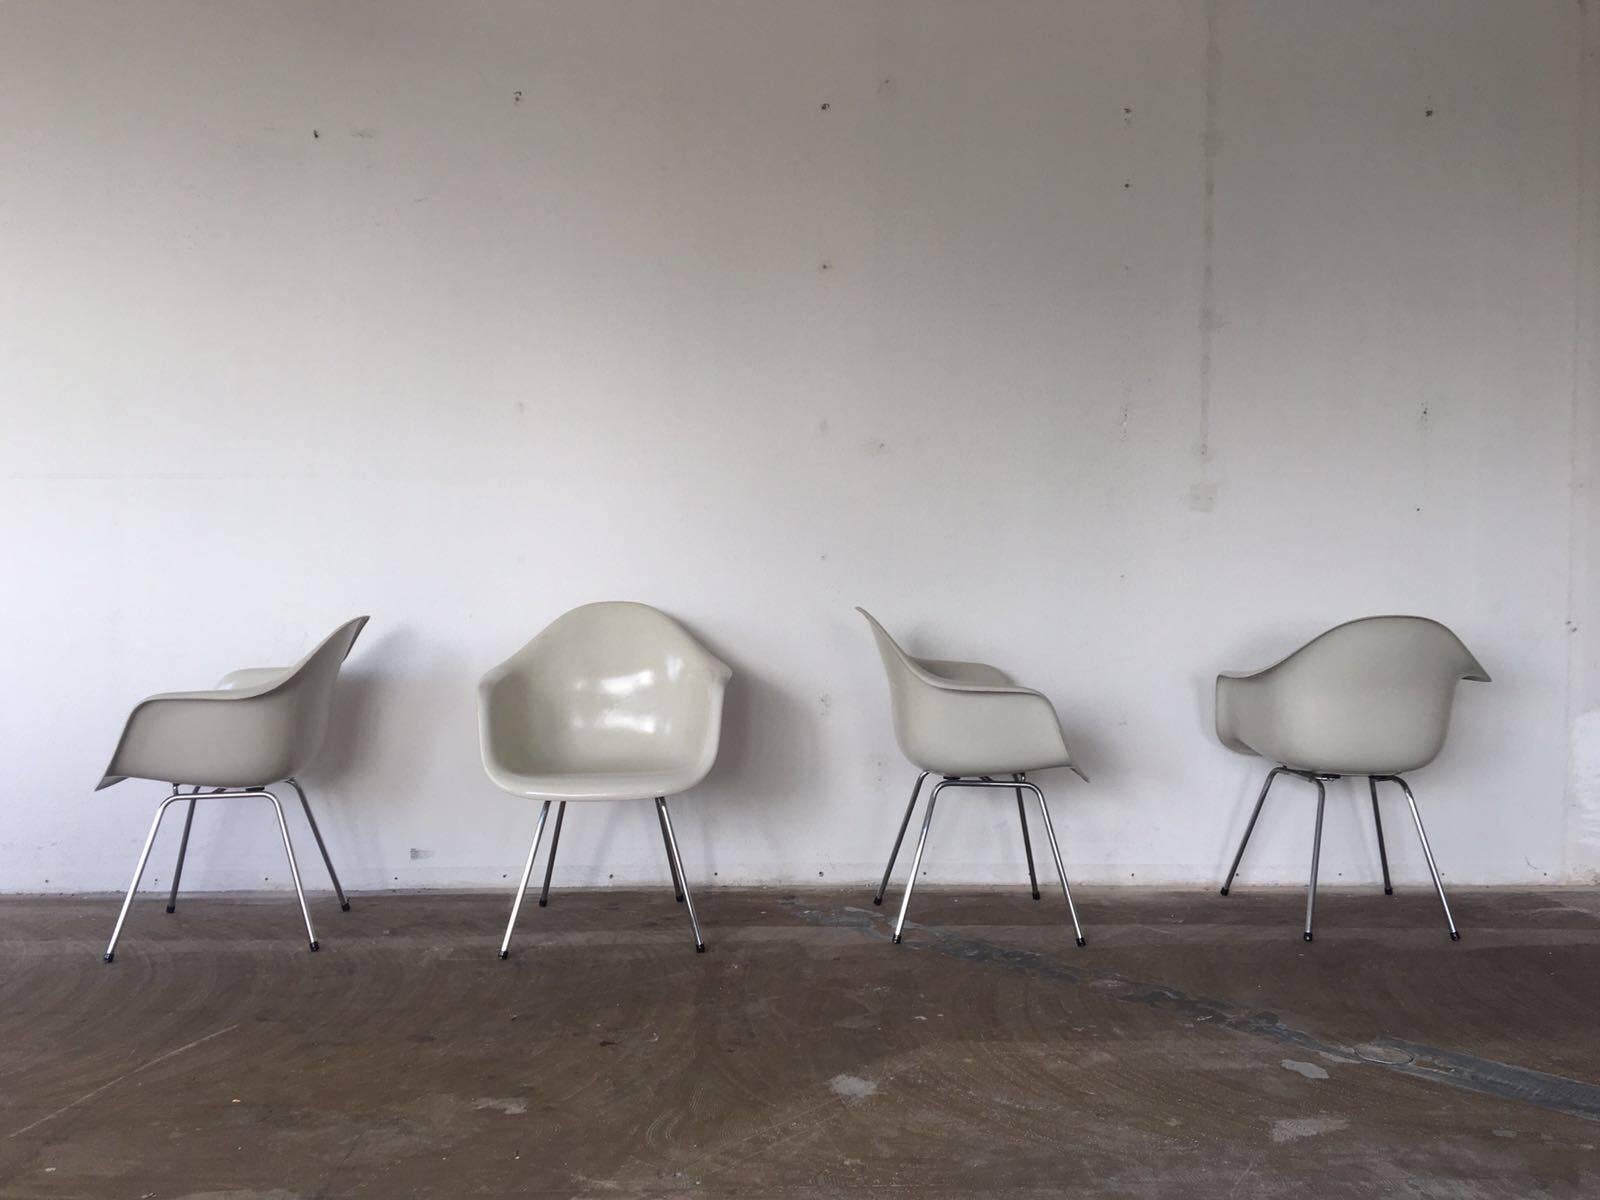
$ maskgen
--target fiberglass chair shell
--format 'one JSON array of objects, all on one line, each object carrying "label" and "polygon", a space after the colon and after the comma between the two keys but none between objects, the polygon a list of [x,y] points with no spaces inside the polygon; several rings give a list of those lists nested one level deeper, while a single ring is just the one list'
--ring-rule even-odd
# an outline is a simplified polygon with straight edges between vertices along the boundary
[{"label": "fiberglass chair shell", "polygon": [[929,795],[923,824],[892,939],[899,943],[939,794],[946,788],[1002,788],[1015,790],[1033,898],[1040,899],[1022,793],[1031,790],[1037,801],[1079,946],[1085,945],[1048,808],[1040,788],[1026,778],[1028,772],[1065,766],[1087,780],[1073,763],[1054,707],[1042,693],[1016,685],[1002,670],[982,663],[916,658],[906,653],[869,612],[858,607],[873,633],[889,683],[894,729],[900,749],[919,771],[874,904],[881,904],[921,788],[929,773],[941,776]]},{"label": "fiberglass chair shell", "polygon": [[1452,939],[1460,940],[1412,792],[1403,775],[1431,763],[1444,747],[1457,683],[1462,679],[1489,682],[1489,675],[1451,630],[1436,621],[1416,616],[1376,616],[1348,622],[1329,630],[1273,666],[1251,674],[1220,674],[1216,686],[1216,726],[1219,739],[1230,749],[1278,762],[1267,777],[1221,891],[1227,895],[1272,783],[1284,772],[1313,782],[1318,794],[1309,888],[1303,938],[1311,942],[1326,781],[1349,776],[1367,776],[1386,894],[1392,893],[1378,801],[1377,782],[1396,782],[1405,794]]},{"label": "fiberglass chair shell", "polygon": [[248,668],[225,675],[215,690],[168,693],[149,697],[134,708],[96,791],[132,778],[171,781],[173,790],[159,805],[103,958],[113,962],[115,948],[164,815],[172,804],[186,799],[187,811],[166,912],[174,911],[197,798],[261,798],[273,805],[312,951],[318,948],[282,807],[268,786],[283,780],[295,789],[344,911],[349,909],[302,785],[295,778],[315,756],[323,740],[339,669],[368,619],[365,615],[342,625],[298,663],[286,668]]},{"label": "fiberglass chair shell", "polygon": [[505,959],[552,802],[558,806],[540,904],[546,906],[567,802],[653,799],[677,898],[687,906],[697,951],[705,948],[668,810],[667,797],[694,787],[710,772],[718,753],[724,692],[732,672],[668,615],[641,603],[602,602],[583,606],[564,614],[508,660],[486,674],[479,686],[480,740],[484,767],[491,781],[508,793],[544,802],[499,953]]}]

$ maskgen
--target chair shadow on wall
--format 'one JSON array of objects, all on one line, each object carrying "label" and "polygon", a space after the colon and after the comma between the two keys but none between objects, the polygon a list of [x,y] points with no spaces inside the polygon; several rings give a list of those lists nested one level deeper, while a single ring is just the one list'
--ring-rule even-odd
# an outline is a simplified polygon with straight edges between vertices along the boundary
[{"label": "chair shadow on wall", "polygon": [[[1191,680],[1197,729],[1202,743],[1210,747],[1212,753],[1234,758],[1216,739],[1216,676],[1219,671],[1242,669],[1253,663],[1265,666],[1280,659],[1298,644],[1295,631],[1287,627],[1282,630],[1254,631],[1232,647],[1218,653],[1214,670],[1202,671]],[[1240,773],[1233,787],[1234,799],[1225,819],[1217,821],[1218,840],[1213,877],[1220,880],[1226,873],[1240,834],[1261,788],[1255,759]]]},{"label": "chair shadow on wall", "polygon": [[[778,804],[805,805],[805,791],[817,785],[815,721],[792,694],[775,685],[742,658],[682,619],[675,617],[693,637],[732,669],[724,704],[718,759],[705,780],[673,807],[673,817],[691,884],[702,887],[718,884],[718,863],[727,861],[727,839],[718,832],[726,827],[727,808],[737,804],[740,817],[778,812]],[[594,867],[603,872],[617,838],[632,830],[640,845],[659,846],[659,834],[648,805],[603,805],[607,810],[593,846]],[[752,827],[766,838],[772,860],[781,859],[784,842],[771,832],[770,820]],[[665,854],[657,852],[661,885],[671,887]],[[561,873],[558,861],[556,879],[558,887]]]},{"label": "chair shadow on wall", "polygon": [[[381,726],[385,710],[384,695],[392,695],[397,676],[385,669],[385,664],[416,659],[418,636],[403,628],[388,630],[366,646],[358,646],[339,678],[322,747],[302,780],[342,881],[347,869],[358,879],[362,868],[381,863],[383,849],[373,834],[385,824],[384,815],[376,810],[388,788],[373,785],[372,763],[384,760],[385,732]],[[422,778],[421,764],[406,764],[402,775],[413,779]],[[317,891],[325,890],[326,882],[318,882]]]}]

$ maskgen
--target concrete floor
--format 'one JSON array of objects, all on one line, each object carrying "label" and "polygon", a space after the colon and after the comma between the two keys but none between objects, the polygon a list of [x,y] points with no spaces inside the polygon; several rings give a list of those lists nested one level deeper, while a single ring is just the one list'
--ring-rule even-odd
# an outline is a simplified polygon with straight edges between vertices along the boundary
[{"label": "concrete floor", "polygon": [[558,1196],[1353,1196],[1600,1196],[1600,890],[1455,893],[1462,943],[1450,943],[1430,893],[1324,890],[1316,944],[1300,941],[1301,893],[1083,890],[1087,949],[1072,945],[1059,897],[919,890],[905,945],[887,943],[888,908],[874,909],[866,891],[701,892],[709,953],[694,954],[682,908],[662,893],[556,893],[548,910],[528,904],[510,961],[495,958],[506,896],[358,895],[349,914],[323,896],[313,904],[323,951],[307,953],[291,898],[185,898],[171,917],[155,894],[140,898],[112,966],[98,957],[116,911],[114,900],[0,900],[0,1196],[212,1198]]}]

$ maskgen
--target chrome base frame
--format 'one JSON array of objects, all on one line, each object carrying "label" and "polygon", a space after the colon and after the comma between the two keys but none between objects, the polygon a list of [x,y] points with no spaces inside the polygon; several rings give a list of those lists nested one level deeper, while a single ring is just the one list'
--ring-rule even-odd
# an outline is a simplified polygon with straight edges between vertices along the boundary
[{"label": "chrome base frame", "polygon": [[[900,944],[911,897],[925,848],[938,795],[947,787],[974,788],[1007,788],[1015,791],[1033,900],[1040,899],[1023,796],[1024,790],[1031,791],[1036,797],[1074,928],[1077,946],[1085,946],[1086,942],[1079,922],[1049,811],[1042,790],[1019,772],[1009,780],[997,780],[989,776],[943,777],[937,782],[929,795],[924,819],[892,938],[893,943]],[[873,901],[875,905],[881,905],[919,794],[929,772],[923,771],[917,778],[883,876]]]},{"label": "chrome base frame", "polygon": [[[137,862],[135,870],[103,957],[106,963],[113,962],[116,947],[163,819],[169,807],[180,801],[187,801],[187,812],[166,910],[169,914],[174,912],[194,815],[195,803],[199,798],[266,799],[273,806],[305,927],[310,951],[316,951],[320,948],[307,907],[297,862],[281,804],[273,792],[264,788],[214,788],[206,792],[196,785],[186,794],[178,784],[174,784],[172,793],[159,803]],[[303,789],[294,779],[285,780],[297,792],[343,910],[348,911],[350,906],[343,892]]]},{"label": "chrome base frame", "polygon": [[[1273,782],[1281,774],[1289,774],[1313,783],[1317,789],[1317,807],[1303,941],[1313,941],[1313,923],[1325,801],[1325,782],[1343,778],[1338,774],[1309,772],[1280,765],[1268,773],[1220,893],[1224,896],[1228,895],[1249,840]],[[1456,942],[1460,939],[1413,794],[1407,782],[1399,775],[1375,775],[1368,778],[1385,894],[1393,895],[1378,799],[1377,783],[1391,782],[1399,785],[1406,796],[1437,895],[1440,900],[1451,939]]]},{"label": "chrome base frame", "polygon": [[[654,802],[677,901],[685,904],[690,922],[697,952],[704,953],[706,949],[673,829],[666,798],[658,795]],[[529,883],[552,800],[546,800],[542,804],[533,838],[499,951],[499,959],[508,959],[511,939]],[[560,800],[539,903],[541,907],[547,907],[556,854],[567,803]]]}]

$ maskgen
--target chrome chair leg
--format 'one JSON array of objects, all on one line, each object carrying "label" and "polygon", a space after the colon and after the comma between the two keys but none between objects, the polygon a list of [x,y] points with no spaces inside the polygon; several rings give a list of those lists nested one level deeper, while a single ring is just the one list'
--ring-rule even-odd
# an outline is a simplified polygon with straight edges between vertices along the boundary
[{"label": "chrome chair leg", "polygon": [[538,906],[547,907],[554,865],[567,802],[563,800],[559,804],[556,817],[543,885]]},{"label": "chrome chair leg", "polygon": [[286,780],[297,792],[303,810],[315,840],[328,871],[342,911],[350,911],[350,905],[343,891],[335,870],[304,790],[296,779],[291,778]]},{"label": "chrome chair leg", "polygon": [[872,902],[876,905],[882,904],[892,872],[915,806],[916,801],[923,783],[928,775],[928,771],[923,771],[917,777],[900,827],[898,832],[882,880]]},{"label": "chrome chair leg", "polygon": [[1401,776],[1388,776],[1387,779],[1398,784],[1405,793],[1434,885],[1442,906],[1452,941],[1460,941],[1460,935],[1454,922],[1443,885],[1420,817],[1420,813],[1411,790],[1406,781]]},{"label": "chrome chair leg", "polygon": [[1031,843],[1023,797],[1023,789],[1020,785],[1021,775],[1014,775],[1013,779],[1020,783],[1016,790],[1016,798],[1030,882],[1032,898],[1036,901],[1041,899],[1031,847]]},{"label": "chrome chair leg", "polygon": [[1279,766],[1268,773],[1265,781],[1225,881],[1221,888],[1221,895],[1227,896],[1240,864],[1244,852],[1271,787],[1277,776],[1284,771],[1285,767]]},{"label": "chrome chair leg", "polygon": [[319,949],[319,943],[316,937],[303,891],[302,883],[282,807],[276,796],[272,793],[263,789],[259,794],[265,796],[272,804],[279,826],[293,882],[301,910],[307,934],[310,950],[314,952]]},{"label": "chrome chair leg", "polygon": [[674,859],[671,842],[668,836],[666,823],[662,817],[660,808],[658,805],[656,812],[668,863],[676,901],[680,903],[684,902],[685,896],[678,869]]},{"label": "chrome chair leg", "polygon": [[[166,913],[175,913],[175,905],[195,810],[195,801],[192,797],[188,803],[186,816],[171,885]],[[199,788],[193,788],[193,794],[198,794]]]},{"label": "chrome chair leg", "polygon": [[697,953],[703,953],[706,947],[701,932],[679,850],[672,827],[670,816],[665,797],[657,797],[655,801],[666,835],[668,849],[674,871],[681,889],[693,932]]},{"label": "chrome chair leg", "polygon": [[1308,942],[1313,941],[1313,924],[1325,800],[1325,785],[1321,779],[1313,778],[1318,794],[1310,877],[1308,892],[1304,934],[1304,940]]},{"label": "chrome chair leg", "polygon": [[1369,787],[1371,795],[1371,801],[1383,876],[1385,895],[1393,895],[1393,890],[1387,857],[1375,778],[1369,776]]},{"label": "chrome chair leg", "polygon": [[1074,928],[1077,946],[1084,947],[1086,943],[1075,907],[1053,825],[1043,793],[1036,785],[1019,777],[1022,786],[1031,789],[1036,796],[1046,830],[1048,840],[1065,896]]},{"label": "chrome chair leg", "polygon": [[894,944],[900,943],[912,893],[916,882],[930,829],[938,794],[952,781],[946,779],[937,783],[931,792],[926,807],[926,813],[917,845],[892,938]]},{"label": "chrome chair leg", "polygon": [[159,803],[137,863],[133,877],[126,894],[106,949],[103,954],[103,962],[113,963],[115,948],[118,940],[163,818],[169,806],[182,797],[174,784],[174,792]]},{"label": "chrome chair leg", "polygon": [[509,944],[529,881],[547,817],[552,803],[547,799],[542,804],[534,835],[499,952],[499,958],[503,960],[509,957]]}]

